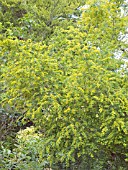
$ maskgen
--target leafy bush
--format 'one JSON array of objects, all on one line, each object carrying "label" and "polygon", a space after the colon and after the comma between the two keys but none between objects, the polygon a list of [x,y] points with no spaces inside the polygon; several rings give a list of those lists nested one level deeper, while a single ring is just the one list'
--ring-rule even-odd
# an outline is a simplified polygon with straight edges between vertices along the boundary
[{"label": "leafy bush", "polygon": [[[51,38],[46,42],[35,43],[31,40],[5,39],[0,42],[1,46],[2,66],[2,74],[1,79],[3,86],[2,105],[8,104],[15,107],[19,112],[23,113],[24,118],[29,119],[33,122],[35,127],[42,135],[29,135],[25,136],[20,133],[21,139],[18,139],[18,148],[15,149],[19,156],[16,159],[16,166],[21,166],[21,170],[32,165],[36,161],[35,165],[42,168],[45,163],[54,169],[98,169],[121,169],[125,170],[127,166],[128,129],[127,112],[128,105],[127,80],[127,68],[124,67],[127,55],[125,50],[126,44],[119,39],[119,34],[124,34],[126,27],[126,17],[120,18],[120,12],[119,3],[113,2],[102,1],[99,3],[91,3],[89,9],[84,11],[77,23],[64,29],[56,28]],[[122,50],[122,59],[115,58],[115,52]],[[21,165],[17,161],[21,161]],[[25,162],[26,167],[23,167]]]}]

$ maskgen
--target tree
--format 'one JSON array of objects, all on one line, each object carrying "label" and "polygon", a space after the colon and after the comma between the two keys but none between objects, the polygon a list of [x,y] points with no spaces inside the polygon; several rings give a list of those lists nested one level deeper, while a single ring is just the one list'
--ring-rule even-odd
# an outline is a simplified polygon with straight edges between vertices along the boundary
[{"label": "tree", "polygon": [[21,1],[23,0],[10,0],[4,1],[6,0],[1,0],[0,2],[1,8],[0,17],[4,28],[3,29],[3,33],[5,33],[7,37],[8,36],[15,36],[19,38],[20,39],[28,39],[30,38],[34,40],[34,41],[46,39],[48,37],[54,32],[55,27],[60,26],[64,27],[68,25],[69,21],[68,19],[68,22],[65,21],[69,18],[69,14],[72,14],[79,6],[83,4],[83,0],[64,0],[66,1],[60,0],[36,0],[38,1],[33,0],[29,1],[27,0]]},{"label": "tree", "polygon": [[[97,169],[96,165],[99,160],[101,169],[110,166],[114,169],[125,168],[127,165],[127,137],[128,131],[127,126],[127,113],[128,103],[127,99],[128,95],[127,90],[127,74],[126,70],[120,67],[126,62],[116,58],[114,52],[125,46],[123,42],[119,40],[119,34],[125,32],[126,26],[126,18],[120,18],[120,8],[115,2],[103,1],[100,4],[95,2],[91,4],[89,9],[84,11],[80,19],[76,24],[65,29],[56,28],[54,34],[49,40],[48,44],[42,43],[35,43],[30,40],[26,41],[13,40],[7,39],[1,42],[2,49],[1,53],[7,61],[2,66],[2,79],[4,94],[3,99],[3,103],[15,106],[18,111],[25,112],[25,117],[31,119],[34,123],[35,127],[38,128],[43,135],[46,158],[52,167],[55,164],[61,164],[61,166],[76,166],[76,169],[83,167],[85,169]],[[121,56],[126,58],[125,50]]]}]

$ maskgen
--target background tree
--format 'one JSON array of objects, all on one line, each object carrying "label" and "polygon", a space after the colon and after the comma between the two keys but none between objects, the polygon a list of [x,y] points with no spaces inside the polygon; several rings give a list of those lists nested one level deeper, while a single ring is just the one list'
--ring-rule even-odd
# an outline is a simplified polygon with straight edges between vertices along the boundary
[{"label": "background tree", "polygon": [[69,15],[73,14],[76,9],[84,3],[86,2],[82,0],[74,0],[70,1],[68,0],[62,1],[64,0],[36,0],[38,1],[33,0],[29,1],[27,0],[21,1],[23,0],[15,0],[17,1],[10,0],[4,1],[6,0],[1,0],[0,3],[1,6],[0,19],[3,25],[3,32],[8,36],[15,36],[21,39],[26,39],[30,38],[34,40],[34,41],[38,40],[42,40],[46,38],[51,35],[54,31],[54,29],[58,26],[66,27],[69,23],[71,21]]}]

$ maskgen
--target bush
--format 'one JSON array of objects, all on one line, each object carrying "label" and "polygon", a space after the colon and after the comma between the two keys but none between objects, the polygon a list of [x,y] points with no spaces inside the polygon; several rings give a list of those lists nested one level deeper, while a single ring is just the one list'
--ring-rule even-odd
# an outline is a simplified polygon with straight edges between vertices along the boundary
[{"label": "bush", "polygon": [[[54,169],[97,169],[126,169],[127,165],[127,141],[128,137],[127,120],[128,97],[127,88],[127,70],[124,66],[126,63],[126,53],[124,49],[122,52],[122,60],[115,57],[115,52],[122,50],[127,45],[119,39],[119,34],[124,34],[126,27],[126,18],[121,18],[119,4],[112,1],[108,3],[103,1],[100,3],[91,3],[89,9],[84,11],[77,23],[64,29],[56,28],[53,35],[49,41],[45,42],[36,43],[30,40],[6,39],[1,42],[1,55],[3,60],[2,69],[3,98],[3,105],[8,104],[15,107],[19,112],[24,113],[24,118],[29,119],[33,122],[35,127],[43,136],[40,137],[38,142],[31,145],[31,140],[27,141],[25,137],[25,152],[21,152],[30,164],[37,159],[41,165],[40,159],[47,161],[48,165]],[[28,149],[27,144],[30,145],[33,155]],[[40,144],[39,151],[36,144]]]}]

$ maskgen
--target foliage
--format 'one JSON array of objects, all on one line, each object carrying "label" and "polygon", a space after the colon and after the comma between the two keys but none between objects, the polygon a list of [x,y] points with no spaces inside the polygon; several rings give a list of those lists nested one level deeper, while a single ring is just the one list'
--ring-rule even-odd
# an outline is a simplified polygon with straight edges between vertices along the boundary
[{"label": "foliage", "polygon": [[10,108],[9,108],[8,112],[9,111],[8,113],[6,109],[6,112],[4,109],[0,108],[0,118],[1,116],[0,123],[0,141],[2,141],[6,139],[6,141],[7,139],[10,144],[11,142],[11,136],[15,137],[13,136],[15,136],[16,128],[17,128],[16,119],[17,118],[16,114],[14,114]]},{"label": "foliage", "polygon": [[0,0],[1,9],[0,16],[1,21],[3,25],[3,31],[2,31],[5,35],[6,36],[15,36],[19,38],[20,39],[27,39],[31,38],[35,41],[44,39],[51,35],[54,31],[55,27],[60,26],[67,26],[69,23],[69,19],[68,22],[64,22],[69,18],[69,14],[72,14],[75,10],[78,7],[83,4],[83,0],[64,0],[66,1],[60,0],[36,0],[38,1],[33,0],[29,1],[27,0],[21,1],[23,0]]},{"label": "foliage", "polygon": [[[2,71],[1,82],[3,86],[2,102],[3,106],[7,104],[15,107],[17,111],[23,113],[24,117],[33,121],[36,128],[42,134],[31,146],[31,143],[35,138],[29,134],[25,139],[20,132],[23,140],[18,140],[20,151],[19,153],[24,153],[26,162],[31,164],[32,155],[34,156],[34,161],[39,158],[45,158],[51,167],[57,166],[61,169],[68,167],[72,169],[109,169],[121,169],[125,170],[127,166],[128,140],[128,93],[127,91],[128,85],[127,81],[128,77],[127,70],[124,66],[127,57],[125,49],[127,44],[120,40],[119,35],[125,33],[126,25],[126,17],[120,17],[120,7],[118,2],[109,1],[91,1],[89,9],[84,10],[80,19],[74,25],[63,28],[57,27],[48,42],[34,42],[31,40],[23,40],[6,38],[0,42],[1,47],[2,65]],[[119,51],[123,51],[120,60],[114,54]],[[37,156],[40,150],[42,155]],[[33,154],[30,154],[31,149]],[[42,143],[40,145],[40,139]]]},{"label": "foliage", "polygon": [[15,144],[15,149],[12,150],[12,151],[2,146],[1,154],[0,155],[1,159],[1,163],[0,163],[3,168],[2,170],[11,169],[22,169],[26,170],[31,169],[36,169],[40,170],[49,163],[46,160],[42,159],[43,147],[43,141],[41,137],[41,134],[36,133],[34,127],[30,127],[32,128],[27,128],[24,130],[19,131],[17,134],[16,141],[17,139],[17,144]]}]

